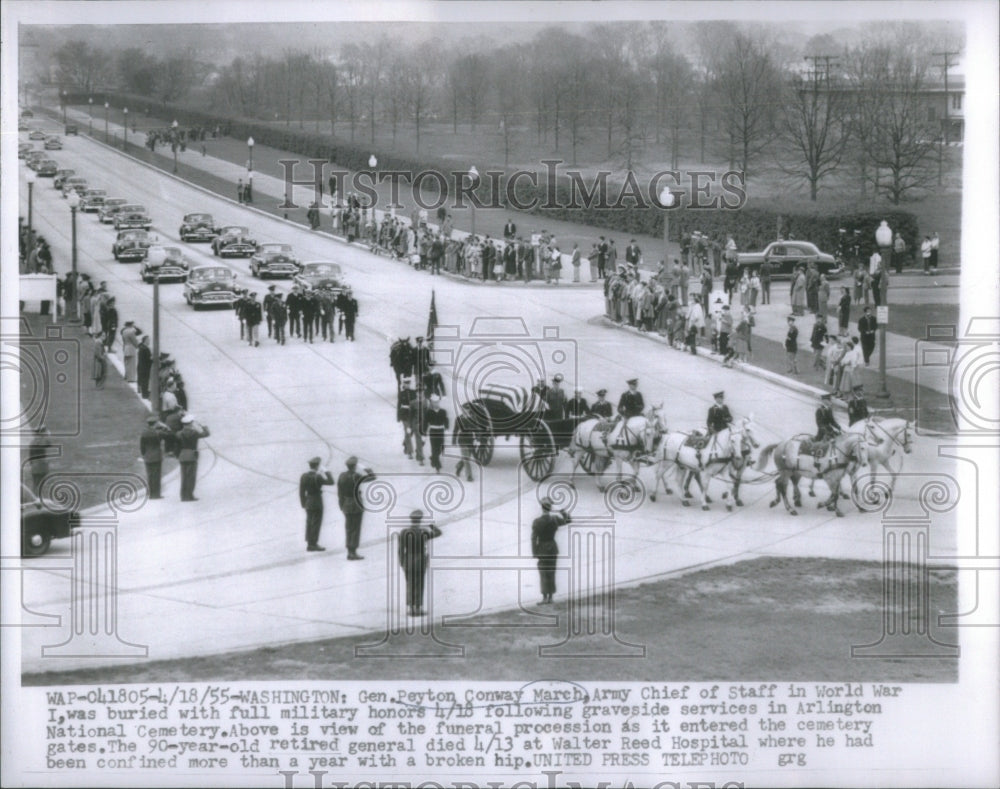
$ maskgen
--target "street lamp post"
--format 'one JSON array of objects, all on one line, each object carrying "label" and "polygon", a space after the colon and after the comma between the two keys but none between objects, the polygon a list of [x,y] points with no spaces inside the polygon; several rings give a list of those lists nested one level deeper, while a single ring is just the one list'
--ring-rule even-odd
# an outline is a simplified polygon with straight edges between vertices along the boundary
[{"label": "street lamp post", "polygon": [[[373,190],[377,183],[377,169],[378,161],[375,155],[371,153],[368,164],[372,171],[371,176],[372,178]],[[371,208],[372,210],[372,216],[374,217],[375,200],[373,200]]]},{"label": "street lamp post", "polygon": [[123,150],[127,150],[128,119],[128,107],[123,108],[124,122],[124,137]]},{"label": "street lamp post", "polygon": [[108,113],[109,111],[109,104],[107,101],[104,103],[105,113],[105,142],[108,143],[109,139]]},{"label": "street lamp post", "polygon": [[881,257],[879,281],[878,285],[880,294],[879,305],[876,309],[877,313],[877,321],[880,331],[880,360],[879,364],[880,386],[876,398],[883,401],[887,401],[891,398],[887,388],[887,343],[888,305],[887,300],[889,271],[892,253],[892,245],[893,233],[886,220],[882,220],[875,234]]},{"label": "street lamp post", "polygon": [[92,137],[93,111],[93,98],[89,96],[88,101],[88,111],[89,115],[88,134]]},{"label": "street lamp post", "polygon": [[669,253],[668,249],[669,237],[669,209],[674,205],[676,198],[674,194],[668,187],[664,187],[659,196],[659,202],[664,209],[663,218],[663,229],[664,259],[665,264],[669,264]]},{"label": "street lamp post", "polygon": [[27,254],[30,255],[34,245],[33,224],[33,187],[36,181],[36,175],[33,170],[29,170],[26,175],[26,181],[28,189],[28,235]]},{"label": "street lamp post", "polygon": [[247,169],[248,173],[247,182],[247,186],[245,192],[246,198],[245,203],[252,203],[253,187],[252,188],[253,170],[253,152],[255,141],[251,135],[247,140],[249,155]]},{"label": "street lamp post", "polygon": [[153,304],[152,327],[152,367],[150,381],[150,404],[154,415],[159,416],[161,408],[160,395],[160,330],[159,321],[160,315],[159,280],[160,268],[167,257],[162,247],[151,247],[147,258],[153,273]]},{"label": "street lamp post", "polygon": [[72,316],[72,323],[80,322],[79,297],[78,267],[77,244],[77,223],[76,225],[77,211],[80,200],[79,194],[75,190],[70,193],[68,200],[69,206],[71,213],[71,262],[73,297]]},{"label": "street lamp post", "polygon": [[67,99],[67,93],[64,89],[61,94],[62,101],[63,119],[63,123],[65,126],[67,119],[67,105],[66,107]]},{"label": "street lamp post", "polygon": [[174,120],[171,125],[172,129],[172,140],[173,162],[173,173],[177,174],[177,163],[178,141],[178,121]]},{"label": "street lamp post", "polygon": [[[470,197],[471,203],[471,236],[475,237],[476,233],[475,226],[476,217],[475,206],[475,200],[474,195]],[[474,189],[479,180],[479,173],[476,167],[473,164],[468,173],[470,181],[470,185]]]}]

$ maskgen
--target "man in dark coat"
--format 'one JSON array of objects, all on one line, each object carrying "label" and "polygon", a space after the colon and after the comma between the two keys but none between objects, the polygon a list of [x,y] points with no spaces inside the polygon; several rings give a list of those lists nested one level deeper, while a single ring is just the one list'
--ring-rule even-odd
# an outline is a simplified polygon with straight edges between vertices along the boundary
[{"label": "man in dark coat", "polygon": [[140,436],[140,453],[146,469],[147,485],[150,499],[161,499],[161,483],[163,450],[162,446],[163,440],[170,432],[169,428],[154,415],[149,415],[146,420],[146,426]]},{"label": "man in dark coat", "polygon": [[259,327],[263,320],[263,313],[261,305],[257,300],[255,292],[251,292],[248,297],[244,310],[244,317],[247,328],[247,336],[248,344],[252,347],[259,347]]},{"label": "man in dark coat", "polygon": [[290,323],[289,328],[289,335],[301,337],[301,321],[302,297],[297,286],[293,286],[286,300],[286,306]]},{"label": "man in dark coat", "polygon": [[466,402],[462,407],[461,413],[456,417],[453,430],[453,444],[459,448],[461,457],[456,467],[456,475],[460,475],[464,467],[467,481],[472,481],[472,467],[473,463],[472,452],[478,431],[478,426],[470,403]]},{"label": "man in dark coat", "polygon": [[268,288],[268,292],[263,299],[263,313],[266,319],[268,336],[270,339],[273,335],[273,323],[272,308],[274,300],[277,296],[276,291],[276,286],[270,285]]},{"label": "man in dark coat", "polygon": [[299,305],[301,309],[301,336],[303,340],[312,343],[314,338],[315,324],[318,308],[318,304],[315,293],[311,291],[306,291],[302,293]]},{"label": "man in dark coat", "polygon": [[627,382],[628,390],[621,395],[618,407],[618,414],[625,419],[641,415],[645,409],[644,400],[642,394],[638,390],[638,379],[629,379]]},{"label": "man in dark coat", "polygon": [[407,611],[409,616],[424,616],[423,601],[426,572],[429,561],[429,552],[426,544],[431,540],[441,536],[442,532],[434,523],[422,525],[424,514],[421,510],[414,510],[410,516],[410,526],[399,533],[398,559],[404,574],[406,585]]},{"label": "man in dark coat", "polygon": [[281,293],[275,295],[270,308],[270,315],[273,325],[273,335],[275,340],[281,345],[285,345],[286,341],[286,333],[285,329],[288,317],[288,313]]},{"label": "man in dark coat", "polygon": [[853,387],[852,396],[848,403],[848,417],[849,425],[853,426],[856,422],[867,420],[870,415],[867,403],[864,396],[862,384],[858,384]]},{"label": "man in dark coat", "polygon": [[[403,425],[404,432],[403,443],[404,454],[409,458],[413,458],[413,413],[418,407],[418,394],[413,388],[413,379],[409,376],[403,376],[400,380],[400,387],[397,399],[397,421]],[[422,455],[418,451],[418,455],[422,461]]]},{"label": "man in dark coat", "polygon": [[110,351],[114,344],[115,336],[118,330],[119,317],[115,297],[111,296],[105,301],[101,317],[103,330],[105,333],[105,345],[107,350]]},{"label": "man in dark coat", "polygon": [[355,340],[354,332],[356,319],[359,312],[358,302],[354,297],[351,289],[347,288],[338,299],[337,306],[341,313],[344,319],[344,330],[347,339],[351,341]]},{"label": "man in dark coat", "polygon": [[832,408],[832,394],[826,393],[821,396],[821,403],[815,412],[815,420],[817,428],[817,433],[813,439],[818,442],[829,440],[840,435],[843,431],[841,427],[837,421]]},{"label": "man in dark coat", "polygon": [[365,558],[356,552],[359,545],[362,520],[364,509],[361,501],[360,490],[361,484],[374,478],[374,474],[370,468],[364,468],[365,474],[360,474],[355,470],[359,459],[355,456],[350,456],[346,462],[347,470],[340,475],[337,481],[339,507],[344,514],[345,520],[347,556],[348,560],[361,560]]},{"label": "man in dark coat", "polygon": [[44,424],[38,426],[35,430],[35,436],[31,442],[28,455],[33,487],[36,494],[41,498],[41,491],[44,480],[50,471],[49,458],[57,454],[56,448],[52,443],[51,434]]},{"label": "man in dark coat", "polygon": [[429,399],[429,405],[424,414],[423,433],[428,436],[430,447],[430,462],[435,471],[441,472],[441,454],[444,448],[444,441],[449,425],[448,415],[440,403],[440,397],[433,393]]},{"label": "man in dark coat", "polygon": [[612,404],[606,400],[607,390],[602,388],[596,392],[598,399],[590,406],[590,413],[603,419],[609,419],[613,416]]},{"label": "man in dark coat", "polygon": [[541,604],[551,604],[553,596],[556,590],[555,579],[556,564],[559,551],[555,538],[556,531],[561,526],[571,522],[571,518],[565,510],[557,514],[552,513],[553,502],[548,496],[541,500],[542,514],[533,521],[531,538],[532,554],[538,561],[538,566],[542,596]]},{"label": "man in dark coat", "polygon": [[875,348],[877,332],[877,321],[869,306],[865,306],[863,315],[858,322],[858,329],[865,367],[869,365],[871,357]]},{"label": "man in dark coat", "polygon": [[305,537],[307,544],[307,551],[325,551],[324,547],[318,544],[319,535],[321,530],[324,510],[322,491],[323,486],[336,484],[329,470],[321,467],[321,460],[318,456],[309,460],[309,471],[303,473],[300,479],[299,490],[300,504],[306,512],[306,528]]},{"label": "man in dark coat", "polygon": [[152,369],[152,353],[149,343],[149,337],[145,335],[141,338],[137,353],[137,384],[142,397],[149,400],[150,394],[150,377]]},{"label": "man in dark coat", "polygon": [[197,476],[198,456],[199,458],[198,442],[200,438],[204,438],[210,435],[209,429],[197,423],[193,415],[187,414],[181,418],[182,427],[177,436],[179,451],[178,458],[180,462],[181,474],[181,502],[198,501],[194,495]]},{"label": "man in dark coat", "polygon": [[589,415],[591,409],[583,395],[583,389],[580,387],[576,387],[572,398],[568,400],[565,406],[565,416],[579,421],[585,418]]},{"label": "man in dark coat", "polygon": [[517,231],[515,223],[509,217],[503,229],[503,235],[505,239],[509,241],[515,239]]}]

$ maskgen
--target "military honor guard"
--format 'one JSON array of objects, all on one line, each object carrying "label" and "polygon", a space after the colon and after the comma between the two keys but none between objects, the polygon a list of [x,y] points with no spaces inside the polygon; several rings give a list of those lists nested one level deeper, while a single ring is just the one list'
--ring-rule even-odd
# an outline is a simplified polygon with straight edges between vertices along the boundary
[{"label": "military honor guard", "polygon": [[558,528],[571,522],[571,518],[565,510],[559,513],[552,513],[553,503],[550,497],[546,497],[541,500],[542,514],[533,521],[531,536],[532,555],[536,558],[539,572],[542,597],[541,604],[551,604],[553,596],[556,591],[555,575],[557,559],[559,552],[555,537]]},{"label": "military honor guard", "polygon": [[301,475],[299,489],[300,504],[306,513],[306,526],[305,537],[307,544],[307,551],[314,552],[326,550],[318,543],[324,512],[323,494],[322,487],[336,484],[329,470],[321,467],[321,457],[314,457],[308,461],[309,470]]},{"label": "military honor guard", "polygon": [[410,516],[410,525],[399,534],[398,559],[404,574],[406,586],[407,612],[409,616],[424,616],[423,605],[424,587],[429,558],[428,542],[442,535],[442,531],[433,523],[423,524],[424,513],[419,509],[413,511]]}]

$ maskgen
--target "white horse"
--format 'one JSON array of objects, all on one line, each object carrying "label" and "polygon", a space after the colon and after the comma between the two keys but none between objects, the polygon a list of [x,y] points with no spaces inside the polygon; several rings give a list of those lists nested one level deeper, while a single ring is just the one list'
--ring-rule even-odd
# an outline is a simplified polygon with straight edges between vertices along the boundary
[{"label": "white horse", "polygon": [[[670,432],[664,438],[659,453],[653,491],[649,497],[654,500],[661,480],[666,494],[673,494],[666,477],[671,468],[677,471],[677,481],[683,491],[682,503],[688,507],[691,495],[688,489],[691,479],[697,479],[701,493],[702,509],[708,511],[711,500],[707,494],[710,481],[728,471],[732,484],[732,500],[739,506],[744,506],[738,494],[743,472],[752,462],[748,460],[751,450],[759,446],[753,432],[752,417],[743,417],[736,426],[726,428],[710,438],[707,446],[699,449],[689,444],[690,433]],[[733,510],[726,491],[723,495],[728,510]]]},{"label": "white horse", "polygon": [[[914,423],[901,418],[888,418],[873,417],[859,422],[845,429],[845,433],[863,435],[867,444],[870,478],[873,483],[879,466],[883,468],[890,474],[890,490],[894,490],[897,478],[903,467],[904,456],[912,452],[914,440]],[[810,483],[809,494],[814,495],[815,478]]]},{"label": "white horse", "polygon": [[617,439],[613,444],[598,428],[601,420],[594,418],[583,421],[575,429],[567,451],[573,459],[571,483],[575,485],[575,475],[578,467],[588,460],[600,489],[604,489],[601,485],[602,474],[613,461],[617,467],[617,480],[622,481],[622,464],[627,463],[631,466],[633,479],[637,479],[642,459],[651,456],[665,430],[660,411],[662,406],[650,408],[646,414],[629,418],[624,423]]},{"label": "white horse", "polygon": [[[838,504],[840,493],[840,484],[844,476],[851,478],[858,469],[868,464],[867,443],[862,435],[856,434],[842,434],[833,439],[830,453],[820,457],[801,451],[802,444],[813,439],[792,438],[764,448],[755,467],[756,471],[763,471],[773,453],[778,474],[775,480],[776,498],[769,503],[772,508],[782,501],[790,514],[798,515],[796,508],[801,506],[801,495],[797,484],[801,477],[822,478],[830,489],[830,498],[818,504],[818,508],[825,507],[842,517]],[[789,480],[793,483],[794,507],[788,503],[787,489]]]}]

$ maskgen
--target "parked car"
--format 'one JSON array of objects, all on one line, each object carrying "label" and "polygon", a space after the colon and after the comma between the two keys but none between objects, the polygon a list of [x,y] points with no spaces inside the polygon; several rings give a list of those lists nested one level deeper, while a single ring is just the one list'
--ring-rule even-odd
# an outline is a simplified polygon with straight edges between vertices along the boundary
[{"label": "parked car", "polygon": [[112,246],[112,253],[117,262],[134,262],[144,260],[147,255],[149,247],[153,245],[153,240],[148,232],[143,229],[130,229],[119,231]]},{"label": "parked car", "polygon": [[65,135],[68,136],[73,135],[78,137],[78,128],[77,124],[67,124],[65,127]]},{"label": "parked car", "polygon": [[65,178],[62,182],[62,187],[63,197],[67,197],[71,191],[76,191],[79,195],[88,188],[88,184],[87,179],[80,176],[72,176]]},{"label": "parked car", "polygon": [[26,109],[21,110],[21,118],[33,118],[34,116],[33,112],[28,108],[24,108]]},{"label": "parked car", "polygon": [[25,160],[26,165],[31,169],[37,169],[38,164],[47,157],[47,153],[42,150],[32,150],[26,155]]},{"label": "parked car", "polygon": [[69,537],[75,524],[79,524],[79,513],[61,509],[57,503],[52,501],[44,501],[34,494],[27,485],[21,484],[21,547],[22,557],[36,557],[46,554],[53,539],[61,539]]},{"label": "parked car", "polygon": [[119,209],[114,215],[113,222],[115,229],[119,230],[131,228],[142,228],[147,230],[151,227],[152,221],[145,207],[139,204],[126,204]]},{"label": "parked car", "polygon": [[214,265],[195,267],[190,269],[185,285],[184,293],[186,302],[195,310],[203,306],[223,305],[231,308],[238,297],[237,289],[235,284],[236,274],[224,266]]},{"label": "parked car", "polygon": [[53,184],[54,188],[62,190],[63,182],[66,178],[75,176],[75,170],[66,168],[58,169],[54,179]]},{"label": "parked car", "polygon": [[25,159],[30,152],[34,149],[31,143],[19,143],[18,150],[18,159]]},{"label": "parked car", "polygon": [[52,159],[41,159],[36,168],[37,175],[40,177],[54,177],[59,169],[56,161]]},{"label": "parked car", "polygon": [[328,291],[338,295],[347,288],[340,265],[334,262],[322,261],[310,261],[302,264],[294,279],[294,283],[307,290],[311,289]]},{"label": "parked car", "polygon": [[143,263],[140,274],[143,281],[149,283],[157,279],[161,282],[170,281],[186,281],[190,267],[190,264],[179,247],[168,246],[162,247],[151,246],[148,251]]},{"label": "parked car", "polygon": [[215,225],[212,215],[207,213],[188,213],[183,218],[179,230],[179,236],[182,241],[188,242],[203,241],[210,242],[219,232]]},{"label": "parked car", "polygon": [[47,150],[62,150],[63,147],[61,139],[57,136],[50,136],[45,140],[44,147]]},{"label": "parked car", "polygon": [[87,213],[98,212],[103,204],[107,196],[106,190],[102,189],[87,189],[81,196],[79,206],[79,210]]},{"label": "parked car", "polygon": [[761,252],[738,254],[737,262],[741,272],[748,268],[758,268],[766,259],[772,266],[772,277],[790,277],[797,266],[815,262],[818,272],[833,278],[841,273],[842,267],[833,255],[822,252],[813,243],[796,240],[779,240],[771,243]]},{"label": "parked car", "polygon": [[250,257],[256,249],[257,243],[252,237],[248,228],[244,226],[226,226],[220,229],[219,233],[212,241],[213,254],[220,257]]},{"label": "parked car", "polygon": [[113,222],[115,214],[129,202],[124,198],[105,198],[98,211],[98,219],[103,224],[109,224]]},{"label": "parked car", "polygon": [[258,245],[257,249],[250,261],[251,274],[256,277],[293,277],[299,270],[299,261],[295,258],[291,245],[280,243],[265,243]]},{"label": "parked car", "polygon": [[41,130],[35,129],[30,132],[28,139],[34,141],[42,141],[46,139],[47,135]]}]

